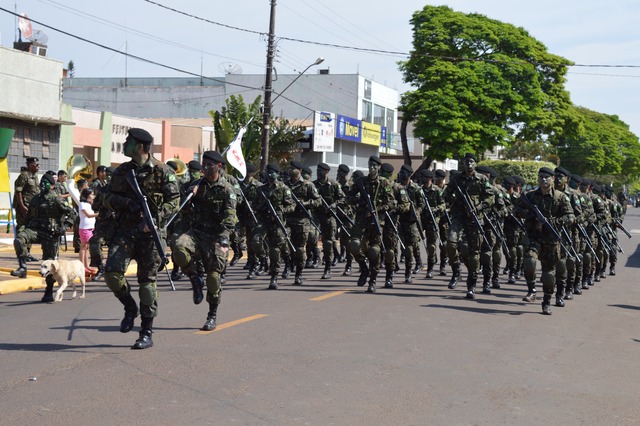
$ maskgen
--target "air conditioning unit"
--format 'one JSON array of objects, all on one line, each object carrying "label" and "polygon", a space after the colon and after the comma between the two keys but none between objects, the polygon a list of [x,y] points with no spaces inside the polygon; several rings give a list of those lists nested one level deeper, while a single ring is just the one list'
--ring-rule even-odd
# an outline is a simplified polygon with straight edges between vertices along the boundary
[{"label": "air conditioning unit", "polygon": [[46,56],[47,51],[47,47],[45,46],[33,45],[31,48],[31,53],[41,56]]}]

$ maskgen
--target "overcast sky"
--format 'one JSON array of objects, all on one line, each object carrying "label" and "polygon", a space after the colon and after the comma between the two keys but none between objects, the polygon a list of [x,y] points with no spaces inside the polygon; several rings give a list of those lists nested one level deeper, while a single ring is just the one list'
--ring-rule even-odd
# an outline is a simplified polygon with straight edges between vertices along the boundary
[{"label": "overcast sky", "polygon": [[[640,2],[629,0],[566,0],[562,1],[474,0],[425,1],[405,0],[382,2],[331,0],[277,0],[275,30],[278,43],[275,67],[279,74],[299,73],[321,56],[326,59],[320,66],[311,68],[308,73],[317,72],[316,68],[328,68],[333,75],[358,73],[403,92],[410,88],[403,83],[397,64],[411,49],[412,32],[409,22],[413,13],[428,4],[436,5],[445,4],[457,11],[478,13],[525,28],[529,34],[546,45],[550,52],[583,65],[630,65],[634,67],[570,67],[567,87],[575,104],[600,112],[617,115],[630,126],[633,133],[640,134]],[[269,28],[270,0],[205,1],[199,0],[20,0],[0,0],[0,7],[28,15],[31,19],[100,44],[187,72],[213,77],[221,76],[230,71],[248,74],[263,74],[266,61],[266,34]],[[48,56],[66,63],[73,59],[77,77],[124,77],[137,77],[188,76],[178,71],[124,57],[117,53],[73,38],[34,22],[32,28],[48,35]],[[16,36],[16,17],[0,10],[0,38],[2,46],[10,46]],[[171,11],[154,3],[178,10]],[[371,49],[385,52],[367,52]]]}]

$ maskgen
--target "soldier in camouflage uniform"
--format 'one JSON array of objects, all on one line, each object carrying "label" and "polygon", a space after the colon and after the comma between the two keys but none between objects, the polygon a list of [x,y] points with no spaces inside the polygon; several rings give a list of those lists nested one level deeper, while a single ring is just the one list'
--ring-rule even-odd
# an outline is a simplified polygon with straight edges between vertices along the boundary
[{"label": "soldier in camouflage uniform", "polygon": [[[593,285],[593,277],[595,266],[599,260],[597,253],[597,249],[599,242],[595,229],[597,220],[595,206],[599,201],[599,197],[592,193],[592,180],[587,178],[582,178],[579,188],[581,193],[585,200],[584,209],[587,213],[584,217],[587,222],[584,226],[596,254],[594,256],[589,250],[585,250],[585,255],[583,259],[582,283],[576,283],[581,285],[580,290],[588,290],[589,286]],[[582,292],[577,292],[574,286],[574,294],[581,294]]]},{"label": "soldier in camouflage uniform", "polygon": [[[382,163],[379,157],[371,156],[368,162],[369,174],[355,181],[347,196],[348,201],[354,205],[356,216],[355,225],[352,229],[352,237],[350,241],[350,249],[356,261],[360,267],[360,274],[357,284],[362,287],[369,278],[369,283],[367,291],[372,293],[376,291],[376,279],[380,269],[381,257],[384,253],[381,230],[374,226],[374,218],[376,217],[381,228],[384,224],[385,212],[391,211],[396,207],[391,182],[378,174]],[[371,200],[372,212],[368,200]]]},{"label": "soldier in camouflage uniform", "polygon": [[444,196],[445,200],[451,207],[451,224],[448,237],[447,246],[448,259],[452,267],[453,274],[448,286],[451,289],[455,288],[461,275],[461,257],[468,269],[466,298],[475,299],[475,287],[477,282],[480,265],[480,249],[482,241],[481,231],[473,220],[460,193],[464,195],[482,224],[485,212],[490,210],[495,201],[494,193],[486,176],[476,172],[476,160],[475,155],[467,153],[462,161],[464,171],[451,176],[450,181],[445,190]]},{"label": "soldier in camouflage uniform", "polygon": [[[269,164],[266,169],[267,179],[267,183],[258,189],[259,198],[257,200],[255,209],[259,219],[263,224],[266,230],[266,244],[257,249],[264,250],[264,246],[268,247],[269,253],[271,281],[268,288],[274,290],[278,288],[278,277],[282,263],[283,258],[282,253],[287,242],[288,236],[282,228],[286,221],[286,216],[294,211],[296,204],[291,195],[291,190],[282,182],[278,179],[280,171],[279,167],[274,164]],[[272,206],[277,217],[275,218],[271,208]],[[262,252],[257,254],[261,256]]]},{"label": "soldier in camouflage uniform", "polygon": [[538,177],[538,188],[522,195],[515,211],[517,217],[524,218],[528,236],[528,245],[525,249],[524,270],[528,288],[528,293],[522,301],[532,302],[536,300],[536,271],[538,258],[541,265],[544,296],[542,303],[542,314],[551,315],[551,307],[550,303],[556,281],[556,269],[559,258],[560,243],[551,231],[538,218],[532,206],[536,206],[547,221],[557,232],[558,227],[571,225],[575,219],[569,198],[562,192],[554,189],[551,184],[554,171],[547,167],[539,168]]},{"label": "soldier in camouflage uniform", "polygon": [[153,138],[145,129],[131,128],[123,146],[124,154],[132,160],[120,165],[114,172],[104,199],[104,205],[114,211],[115,219],[118,225],[115,233],[110,239],[108,254],[105,266],[105,283],[124,306],[125,314],[120,326],[120,331],[124,333],[131,331],[138,313],[138,307],[131,294],[131,287],[125,276],[125,272],[131,260],[135,259],[138,265],[137,274],[142,322],[139,336],[132,349],[145,349],[152,346],[152,325],[158,309],[156,282],[158,268],[165,253],[159,253],[154,242],[153,231],[145,222],[140,201],[131,185],[127,182],[127,176],[133,173],[142,191],[146,196],[149,209],[162,239],[166,238],[163,231],[168,220],[177,210],[179,201],[179,190],[175,175],[168,166],[153,157],[150,152]]},{"label": "soldier in camouflage uniform", "polygon": [[567,295],[567,300],[572,300],[573,284],[577,269],[582,269],[582,260],[580,253],[580,248],[577,224],[583,222],[583,209],[584,199],[575,189],[571,188],[568,184],[571,174],[568,170],[562,167],[557,167],[554,171],[554,189],[564,192],[569,199],[575,217],[573,225],[563,227],[571,241],[564,240],[567,247],[572,246],[578,255],[568,256],[564,250],[560,251],[560,255],[558,264],[556,268],[556,306],[561,307],[565,306],[564,300]]},{"label": "soldier in camouflage uniform", "polygon": [[[27,170],[21,172],[14,184],[14,198],[13,203],[16,213],[15,218],[16,230],[29,222],[29,207],[30,201],[34,196],[40,192],[39,181],[37,174],[39,170],[39,159],[35,157],[26,158]],[[26,256],[26,261],[33,262],[40,260],[35,258],[29,253],[30,245]]]},{"label": "soldier in camouflage uniform", "polygon": [[332,210],[335,214],[336,206],[344,200],[345,196],[340,185],[335,180],[328,178],[330,166],[325,163],[321,163],[317,165],[317,178],[313,183],[317,189],[318,193],[324,201],[320,200],[316,210],[316,217],[321,230],[325,267],[321,279],[331,279],[331,267],[334,263],[334,247],[336,240],[338,229],[338,224],[331,212]]},{"label": "soldier in camouflage uniform", "polygon": [[[573,300],[573,294],[582,294],[581,285],[586,262],[590,265],[593,260],[592,253],[583,234],[579,229],[581,227],[589,237],[589,232],[590,224],[595,218],[592,202],[588,196],[581,192],[579,188],[582,182],[582,178],[576,174],[571,174],[568,185],[577,195],[580,199],[580,203],[582,212],[579,217],[576,215],[576,221],[573,226],[575,235],[574,238],[575,248],[579,256],[575,261],[573,258],[567,259],[567,281],[565,289],[565,300]],[[593,245],[590,238],[589,243]]]},{"label": "soldier in camouflage uniform", "polygon": [[[40,182],[40,193],[31,198],[28,209],[30,218],[27,224],[20,227],[14,242],[14,247],[18,260],[19,268],[11,272],[11,275],[21,278],[25,278],[27,274],[27,263],[28,248],[32,243],[39,242],[42,246],[44,260],[51,260],[56,259],[58,254],[59,238],[66,231],[60,220],[66,217],[75,217],[75,210],[60,198],[52,189],[55,184],[55,179],[49,175],[44,175]],[[53,285],[56,279],[49,274],[46,278],[46,286],[42,302],[53,302]]]},{"label": "soldier in camouflage uniform", "polygon": [[257,168],[251,164],[247,164],[247,176],[240,184],[242,192],[242,202],[238,204],[237,209],[241,233],[244,233],[247,243],[247,251],[248,255],[247,266],[248,271],[247,279],[255,279],[261,264],[266,265],[266,255],[261,259],[257,257],[257,253],[265,250],[263,249],[256,249],[255,246],[264,246],[264,238],[265,232],[262,231],[258,232],[258,228],[261,228],[261,224],[257,220],[254,206],[259,198],[258,189],[263,184],[253,177]]},{"label": "soldier in camouflage uniform", "polygon": [[605,226],[611,222],[611,214],[609,205],[606,199],[604,185],[594,183],[592,187],[594,195],[594,210],[596,214],[596,221],[594,226],[598,228],[605,241],[599,241],[598,247],[596,251],[600,262],[596,262],[595,269],[594,278],[591,284],[595,282],[600,282],[602,278],[606,278],[606,266],[609,260],[610,255],[616,249],[613,241]]},{"label": "soldier in camouflage uniform", "polygon": [[[608,227],[612,230],[611,235],[611,239],[613,247],[617,247],[618,239],[617,233],[615,232],[618,227],[618,220],[622,221],[624,212],[622,207],[617,198],[613,196],[612,188],[608,187],[606,191],[606,196],[610,204],[611,221]],[[617,249],[614,248],[610,253],[609,262],[609,275],[616,276],[615,267],[617,260]],[[606,272],[606,264],[604,269]]]},{"label": "soldier in camouflage uniform", "polygon": [[[509,274],[508,279],[509,284],[516,284],[516,275],[518,268],[518,246],[521,242],[524,233],[523,224],[520,220],[513,215],[513,211],[515,207],[519,202],[519,198],[520,194],[516,191],[516,182],[514,178],[510,176],[505,176],[502,181],[502,186],[506,191],[505,199],[509,201],[505,203],[506,209],[504,223],[504,231],[506,243],[508,250],[508,256],[505,271]],[[520,253],[520,258],[523,256]]]},{"label": "soldier in camouflage uniform", "polygon": [[114,216],[113,211],[105,207],[104,203],[104,199],[109,181],[107,173],[107,167],[102,165],[97,168],[97,178],[93,180],[91,187],[94,191],[95,197],[92,204],[92,210],[99,214],[96,220],[94,231],[89,243],[89,248],[91,257],[90,266],[98,268],[98,270],[94,277],[94,281],[102,278],[104,274],[104,265],[102,253],[102,246],[109,244],[107,238],[113,235],[117,226]]},{"label": "soldier in camouflage uniform", "polygon": [[[384,218],[383,236],[383,240],[386,251],[384,254],[385,276],[385,288],[393,288],[393,277],[395,273],[399,269],[397,259],[399,239],[401,236],[399,226],[399,211],[406,212],[409,210],[409,200],[406,192],[402,185],[395,181],[391,177],[394,170],[394,166],[388,163],[383,163],[380,168],[380,176],[388,180],[392,188],[394,200],[395,200],[394,207],[388,211]],[[409,274],[409,282],[411,282],[411,277]]]},{"label": "soldier in camouflage uniform", "polygon": [[189,224],[188,229],[176,238],[172,246],[175,260],[192,282],[194,303],[199,304],[203,299],[203,287],[205,283],[194,264],[199,259],[203,264],[206,278],[207,294],[206,299],[209,305],[206,321],[200,330],[209,331],[216,328],[217,311],[221,300],[222,283],[221,275],[226,266],[229,248],[229,236],[236,223],[236,193],[233,187],[226,181],[221,172],[226,162],[220,153],[213,151],[206,151],[203,155],[203,165],[204,176],[197,186],[193,197],[191,198],[189,212],[185,219]]},{"label": "soldier in camouflage uniform", "polygon": [[[445,203],[442,213],[439,220],[439,233],[441,241],[440,246],[440,261],[439,276],[446,276],[445,268],[448,261],[447,252],[447,241],[450,227],[449,206]],[[434,173],[434,186],[439,192],[440,196],[444,201],[444,192],[446,187],[445,180],[447,172],[441,169],[437,169]]]},{"label": "soldier in camouflage uniform", "polygon": [[[438,251],[438,245],[441,249],[446,243],[446,236],[444,240],[440,234],[441,230],[440,224],[442,220],[446,206],[440,190],[437,186],[433,184],[434,174],[431,170],[421,170],[422,187],[421,190],[425,206],[421,216],[422,226],[426,235],[427,245],[427,269],[426,278],[433,278],[434,268],[437,262]],[[440,252],[441,257],[443,252]]]},{"label": "soldier in camouflage uniform", "polygon": [[299,161],[292,161],[291,163],[289,187],[292,195],[296,201],[295,209],[287,217],[287,222],[288,226],[291,231],[291,241],[296,249],[294,253],[291,253],[293,263],[295,267],[295,272],[294,285],[302,285],[302,279],[301,275],[305,265],[307,241],[312,223],[312,219],[310,211],[320,206],[320,196],[315,185],[309,181],[302,178],[301,174],[303,166]]},{"label": "soldier in camouflage uniform", "polygon": [[[405,283],[412,283],[412,274],[416,274],[423,266],[420,250],[421,234],[418,227],[423,228],[420,222],[420,216],[425,204],[420,192],[421,187],[410,179],[413,174],[413,170],[410,165],[404,164],[401,168],[398,174],[398,180],[400,184],[404,189],[409,203],[408,208],[405,212],[399,212],[399,229],[405,245]],[[415,259],[415,269],[411,270],[414,263]]]},{"label": "soldier in camouflage uniform", "polygon": [[[347,276],[351,274],[353,256],[348,248],[349,242],[349,237],[352,226],[353,216],[353,212],[350,204],[346,201],[346,197],[344,197],[336,203],[336,207],[338,215],[342,221],[342,225],[339,229],[340,255],[340,262],[347,261],[342,275]],[[344,164],[339,165],[336,177],[336,181],[339,185],[343,194],[347,194],[350,188],[351,182],[348,178],[350,170],[348,166]]]}]

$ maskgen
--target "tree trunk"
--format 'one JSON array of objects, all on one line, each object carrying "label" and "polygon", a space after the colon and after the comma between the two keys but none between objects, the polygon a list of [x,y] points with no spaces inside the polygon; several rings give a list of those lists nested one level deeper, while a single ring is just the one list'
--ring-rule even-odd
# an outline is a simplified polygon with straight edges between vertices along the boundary
[{"label": "tree trunk", "polygon": [[408,147],[407,133],[408,119],[404,115],[401,122],[400,133],[404,164],[411,166],[412,161],[411,160],[411,154]]}]

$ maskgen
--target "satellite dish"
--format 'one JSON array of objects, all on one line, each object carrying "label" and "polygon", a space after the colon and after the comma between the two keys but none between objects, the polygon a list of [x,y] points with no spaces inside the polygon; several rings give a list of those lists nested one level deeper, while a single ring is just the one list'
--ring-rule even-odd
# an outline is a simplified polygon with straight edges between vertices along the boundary
[{"label": "satellite dish", "polygon": [[18,27],[20,31],[21,36],[23,36],[27,39],[28,39],[33,36],[32,35],[32,27],[31,22],[26,14],[27,13],[21,13],[18,19]]},{"label": "satellite dish", "polygon": [[48,41],[48,36],[43,32],[39,30],[35,30],[32,36],[28,37],[28,39],[34,43],[34,44],[42,46],[46,46]]},{"label": "satellite dish", "polygon": [[218,68],[219,71],[224,73],[225,74],[241,74],[242,72],[242,68],[237,64],[229,62],[224,62],[226,63],[221,63]]}]

